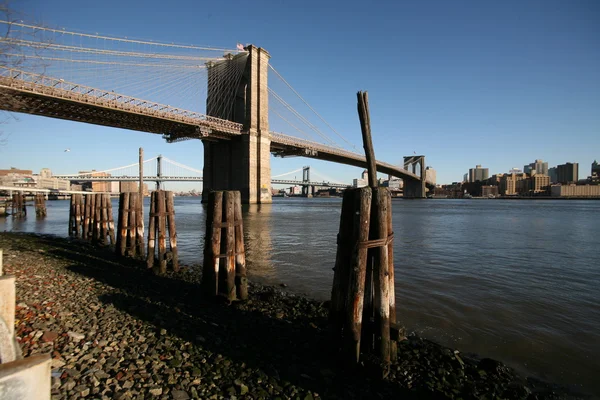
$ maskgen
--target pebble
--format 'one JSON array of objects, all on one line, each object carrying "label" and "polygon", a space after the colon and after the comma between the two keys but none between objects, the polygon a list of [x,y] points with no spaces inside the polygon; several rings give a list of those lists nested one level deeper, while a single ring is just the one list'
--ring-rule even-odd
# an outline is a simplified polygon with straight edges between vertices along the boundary
[{"label": "pebble", "polygon": [[[525,379],[501,363],[488,359],[476,360],[412,334],[398,344],[398,360],[383,383],[368,376],[341,369],[327,357],[327,302],[317,302],[271,287],[250,283],[250,300],[230,304],[204,301],[198,297],[201,268],[195,267],[178,274],[170,273],[165,277],[154,276],[132,260],[116,258],[113,251],[96,248],[86,243],[43,235],[8,233],[0,233],[0,246],[7,258],[4,267],[7,273],[16,275],[17,296],[16,333],[25,356],[42,353],[52,353],[52,399],[175,399],[272,398],[310,400],[321,398],[344,399],[375,398],[496,398],[525,399],[534,392],[537,399],[580,399],[577,395],[565,392],[555,386]],[[43,254],[36,250],[41,247],[47,250]]]}]

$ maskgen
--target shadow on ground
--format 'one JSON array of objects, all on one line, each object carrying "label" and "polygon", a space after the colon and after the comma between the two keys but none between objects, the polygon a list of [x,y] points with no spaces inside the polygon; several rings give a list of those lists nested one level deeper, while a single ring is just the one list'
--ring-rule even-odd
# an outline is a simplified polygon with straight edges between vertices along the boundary
[{"label": "shadow on ground", "polygon": [[[220,354],[249,369],[260,369],[266,373],[271,384],[282,388],[290,384],[318,394],[324,398],[431,398],[431,392],[410,391],[395,383],[367,376],[360,371],[347,369],[336,363],[330,353],[326,327],[326,312],[318,303],[293,296],[281,296],[272,288],[255,287],[250,293],[250,302],[227,304],[203,300],[200,295],[197,275],[189,272],[159,277],[147,270],[141,262],[119,258],[107,249],[99,249],[78,241],[41,237],[41,243],[46,246],[46,254],[73,263],[68,269],[111,286],[117,290],[99,295],[100,302],[109,304],[155,326],[158,334],[162,329],[213,353]],[[232,384],[223,382],[222,391]]]}]

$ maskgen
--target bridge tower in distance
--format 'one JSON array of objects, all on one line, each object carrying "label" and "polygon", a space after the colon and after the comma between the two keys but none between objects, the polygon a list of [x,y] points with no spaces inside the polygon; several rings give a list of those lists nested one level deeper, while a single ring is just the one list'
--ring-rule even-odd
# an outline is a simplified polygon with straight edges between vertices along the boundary
[{"label": "bridge tower in distance", "polygon": [[258,203],[271,203],[270,135],[268,113],[268,90],[267,85],[269,53],[263,49],[250,45],[245,48],[246,52],[235,55],[227,55],[226,59],[208,64],[207,115],[243,124],[245,132],[241,135],[227,140],[203,140],[204,151],[203,190],[202,201],[207,203],[209,190],[240,190],[243,203],[251,204]]},{"label": "bridge tower in distance", "polygon": [[[421,155],[415,155],[413,156],[404,156],[404,169],[415,174],[419,175],[420,179],[418,180],[404,180],[403,185],[403,198],[426,198],[426,177],[425,156]],[[419,168],[419,173],[417,173],[417,168]]]},{"label": "bridge tower in distance", "polygon": [[302,182],[303,180],[302,193],[303,197],[312,197],[313,195],[313,187],[309,186],[308,184],[310,181],[310,166],[304,166],[303,169],[303,175]]}]

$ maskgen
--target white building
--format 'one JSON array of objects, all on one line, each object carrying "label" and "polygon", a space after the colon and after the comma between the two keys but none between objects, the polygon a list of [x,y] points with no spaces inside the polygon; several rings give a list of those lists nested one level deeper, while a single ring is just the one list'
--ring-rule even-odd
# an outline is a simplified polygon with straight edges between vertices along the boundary
[{"label": "white building", "polygon": [[427,168],[426,166],[426,181],[435,185],[436,183],[436,172],[433,168],[428,166]]}]

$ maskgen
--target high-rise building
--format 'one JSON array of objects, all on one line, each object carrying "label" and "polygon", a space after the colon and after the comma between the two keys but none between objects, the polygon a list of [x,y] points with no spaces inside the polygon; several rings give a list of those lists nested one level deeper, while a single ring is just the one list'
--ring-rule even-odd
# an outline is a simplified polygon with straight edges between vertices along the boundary
[{"label": "high-rise building", "polygon": [[536,159],[535,162],[524,166],[524,172],[531,175],[533,170],[534,172],[535,170],[535,174],[548,175],[548,163],[540,159]]},{"label": "high-rise building", "polygon": [[489,169],[487,168],[482,168],[480,164],[475,166],[477,167],[469,169],[469,182],[472,182],[483,181],[489,178]]},{"label": "high-rise building", "polygon": [[591,174],[592,180],[600,180],[600,165],[595,159],[594,161],[591,165]]},{"label": "high-rise building", "polygon": [[557,168],[557,182],[562,183],[576,183],[578,180],[578,163],[573,163],[567,162],[566,164],[558,165]]},{"label": "high-rise building", "polygon": [[548,174],[550,178],[550,182],[553,183],[559,182],[558,181],[557,167],[553,167],[548,169]]}]

